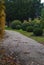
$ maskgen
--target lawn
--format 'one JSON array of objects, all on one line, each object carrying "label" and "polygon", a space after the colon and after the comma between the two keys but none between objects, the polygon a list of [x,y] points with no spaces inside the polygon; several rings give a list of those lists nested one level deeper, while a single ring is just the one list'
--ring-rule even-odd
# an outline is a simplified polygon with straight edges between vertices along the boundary
[{"label": "lawn", "polygon": [[14,30],[24,35],[37,41],[41,43],[44,43],[44,36],[33,36],[33,33],[24,31],[22,30]]},{"label": "lawn", "polygon": [[[15,31],[16,31],[24,35],[37,41],[38,42],[42,43],[43,45],[44,43],[44,36],[34,36],[32,32],[28,32],[21,30],[14,30]],[[12,30],[11,28],[6,28],[6,30]]]}]

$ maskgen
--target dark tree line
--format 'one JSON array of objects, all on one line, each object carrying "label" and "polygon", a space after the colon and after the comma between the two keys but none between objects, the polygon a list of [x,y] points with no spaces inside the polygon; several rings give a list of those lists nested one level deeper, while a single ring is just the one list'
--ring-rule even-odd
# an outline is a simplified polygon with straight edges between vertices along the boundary
[{"label": "dark tree line", "polygon": [[41,0],[5,0],[6,10],[6,20],[8,21],[12,21],[16,19],[23,21],[24,19],[27,20],[30,18],[34,19],[35,17],[39,17],[41,14],[41,2],[40,4]]}]

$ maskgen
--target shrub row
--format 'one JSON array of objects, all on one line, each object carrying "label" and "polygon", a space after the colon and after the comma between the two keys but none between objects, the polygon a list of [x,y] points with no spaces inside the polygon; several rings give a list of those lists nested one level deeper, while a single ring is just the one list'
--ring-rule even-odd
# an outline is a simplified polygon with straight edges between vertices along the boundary
[{"label": "shrub row", "polygon": [[43,34],[43,31],[41,23],[35,23],[35,21],[30,22],[26,22],[26,21],[22,23],[18,20],[14,20],[16,21],[13,21],[11,25],[12,29],[17,29],[17,30],[21,29],[28,32],[33,32],[35,34],[33,35],[39,36]]}]

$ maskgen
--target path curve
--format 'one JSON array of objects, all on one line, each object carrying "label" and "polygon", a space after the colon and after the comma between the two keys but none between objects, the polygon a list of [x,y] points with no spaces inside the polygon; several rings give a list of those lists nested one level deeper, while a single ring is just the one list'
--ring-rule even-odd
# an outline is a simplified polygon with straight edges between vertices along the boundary
[{"label": "path curve", "polygon": [[9,50],[11,54],[15,52],[17,57],[19,57],[16,59],[19,59],[23,64],[21,65],[30,65],[28,64],[33,65],[44,65],[44,45],[41,44],[37,42],[36,41],[29,38],[19,33],[14,31],[10,31],[6,30],[5,40],[3,42],[3,47],[4,45],[7,50],[8,53],[8,49]]}]

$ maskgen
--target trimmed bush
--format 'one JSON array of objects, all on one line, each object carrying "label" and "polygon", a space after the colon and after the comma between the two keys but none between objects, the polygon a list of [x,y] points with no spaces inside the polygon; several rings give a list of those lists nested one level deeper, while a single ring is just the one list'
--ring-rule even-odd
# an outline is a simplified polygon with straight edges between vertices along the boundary
[{"label": "trimmed bush", "polygon": [[18,20],[16,20],[11,23],[11,27],[12,29],[16,29],[17,25],[21,25],[21,22]]},{"label": "trimmed bush", "polygon": [[41,28],[37,28],[39,27],[36,28],[35,27],[33,31],[34,35],[39,36],[41,36],[43,33],[43,29]]},{"label": "trimmed bush", "polygon": [[26,30],[28,32],[33,32],[33,26],[28,26]]},{"label": "trimmed bush", "polygon": [[42,28],[42,27],[41,23],[36,23],[34,26],[34,28]]},{"label": "trimmed bush", "polygon": [[36,23],[40,23],[41,20],[39,18],[35,18],[33,21]]},{"label": "trimmed bush", "polygon": [[44,29],[44,21],[42,21],[40,22],[43,29]]},{"label": "trimmed bush", "polygon": [[34,26],[35,24],[34,20],[33,22],[32,20],[30,23],[29,21],[29,26]]},{"label": "trimmed bush", "polygon": [[22,30],[26,31],[26,29],[29,25],[29,22],[24,22],[22,25]]},{"label": "trimmed bush", "polygon": [[17,30],[21,29],[21,25],[17,25],[16,28]]}]

